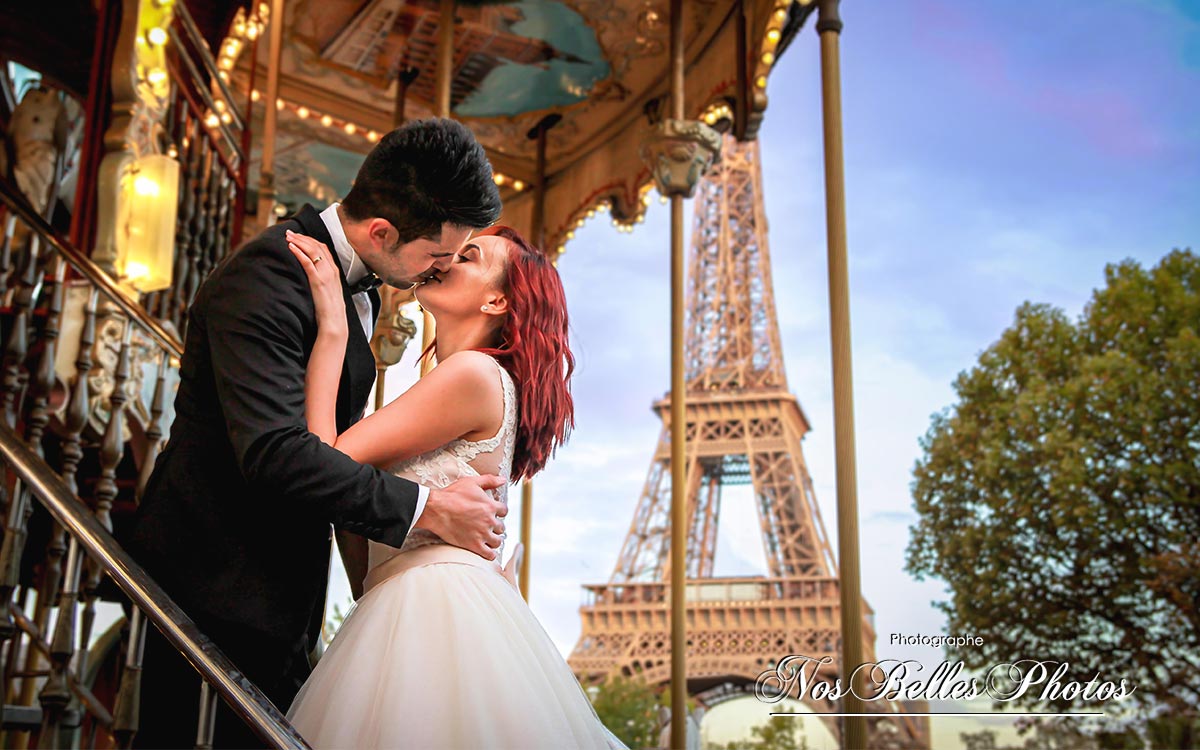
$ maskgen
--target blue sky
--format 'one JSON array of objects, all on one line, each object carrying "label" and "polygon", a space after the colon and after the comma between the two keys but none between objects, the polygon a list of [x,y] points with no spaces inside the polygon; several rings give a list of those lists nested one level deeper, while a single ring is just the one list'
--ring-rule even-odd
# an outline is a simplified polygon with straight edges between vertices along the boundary
[{"label": "blue sky", "polygon": [[[952,380],[996,339],[1024,300],[1051,303],[1074,317],[1103,278],[1104,265],[1130,257],[1150,266],[1174,247],[1200,247],[1200,1],[1053,1],[1041,3],[915,1],[906,3],[843,2],[842,63],[857,451],[864,595],[875,609],[878,656],[939,661],[934,648],[888,646],[890,633],[943,633],[943,619],[929,603],[943,594],[937,581],[915,582],[902,569],[913,513],[908,486],[931,414],[953,403]],[[668,215],[657,201],[632,236],[615,232],[602,215],[577,232],[559,266],[569,297],[579,369],[574,383],[578,423],[574,438],[536,483],[531,606],[565,655],[579,636],[580,583],[607,581],[625,535],[657,440],[659,423],[649,406],[668,386]],[[826,526],[836,545],[833,433],[825,246],[818,39],[810,26],[793,43],[770,77],[770,106],[760,133],[775,290],[789,383],[814,426],[803,445]],[[755,517],[745,497],[733,493],[723,505],[716,574],[765,572]],[[514,492],[510,529],[517,529],[519,506]],[[934,728],[956,739],[949,723]]]}]

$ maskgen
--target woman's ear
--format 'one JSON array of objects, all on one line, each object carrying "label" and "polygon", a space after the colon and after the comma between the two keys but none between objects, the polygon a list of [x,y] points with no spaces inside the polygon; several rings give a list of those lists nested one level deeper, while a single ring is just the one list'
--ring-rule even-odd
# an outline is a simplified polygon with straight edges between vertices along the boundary
[{"label": "woman's ear", "polygon": [[486,314],[497,315],[502,315],[506,313],[508,309],[508,302],[507,297],[502,293],[496,292],[489,295],[485,302],[481,307],[481,311]]}]

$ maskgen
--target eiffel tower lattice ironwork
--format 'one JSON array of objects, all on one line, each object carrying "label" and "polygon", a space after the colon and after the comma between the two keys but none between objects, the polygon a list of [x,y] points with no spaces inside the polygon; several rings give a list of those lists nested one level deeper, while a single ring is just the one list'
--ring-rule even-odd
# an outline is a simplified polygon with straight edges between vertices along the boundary
[{"label": "eiffel tower lattice ironwork", "polygon": [[[831,684],[840,672],[840,610],[837,565],[821,518],[800,444],[810,425],[797,399],[788,392],[772,287],[758,143],[739,144],[726,135],[720,164],[713,167],[698,190],[686,305],[686,457],[688,538],[687,567],[688,692],[708,706],[754,691],[756,679],[791,654],[833,661],[817,677]],[[669,601],[670,527],[670,396],[653,405],[664,424],[647,479],[610,582],[585,586],[581,636],[568,661],[585,684],[616,673],[637,674],[652,684],[666,684],[670,677]],[[751,484],[764,546],[768,576],[713,577],[722,487]],[[907,715],[908,705],[871,700],[872,747],[928,748],[928,718]],[[873,612],[864,601],[864,656],[874,661]],[[815,712],[838,712],[838,702],[804,699]],[[827,724],[836,735],[839,724],[830,718]]]}]

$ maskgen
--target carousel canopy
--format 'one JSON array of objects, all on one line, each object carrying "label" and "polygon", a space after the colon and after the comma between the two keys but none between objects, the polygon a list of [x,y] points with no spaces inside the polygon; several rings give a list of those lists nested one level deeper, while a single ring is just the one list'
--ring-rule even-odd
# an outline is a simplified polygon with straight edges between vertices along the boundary
[{"label": "carousel canopy", "polygon": [[[668,108],[668,0],[523,0],[519,2],[457,2],[450,106],[452,115],[471,127],[490,154],[505,203],[504,222],[528,231],[538,174],[535,129],[547,116],[558,116],[547,133],[545,223],[547,249],[560,249],[587,212],[608,206],[617,222],[628,225],[641,218],[651,177],[639,156],[639,145]],[[363,154],[393,125],[401,100],[407,120],[434,115],[439,5],[437,0],[302,0],[286,3],[275,171],[279,199],[288,204],[333,201],[348,189]],[[690,0],[684,4],[686,115],[752,139],[766,107],[765,87],[772,66],[812,10],[810,3],[790,0]],[[267,40],[242,38],[235,23],[218,54],[236,89],[265,90]]]}]

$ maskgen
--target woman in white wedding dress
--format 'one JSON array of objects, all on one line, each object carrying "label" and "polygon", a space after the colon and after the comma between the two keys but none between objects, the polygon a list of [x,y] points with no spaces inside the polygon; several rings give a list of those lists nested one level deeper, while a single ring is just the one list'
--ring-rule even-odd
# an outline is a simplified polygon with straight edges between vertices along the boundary
[{"label": "woman in white wedding dress", "polygon": [[[288,712],[288,718],[314,748],[419,748],[508,749],[626,748],[600,721],[583,689],[517,589],[513,572],[522,551],[519,544],[508,569],[499,567],[504,541],[494,561],[444,542],[417,521],[399,550],[370,541],[363,591]],[[416,299],[435,317],[437,366],[402,396],[339,436],[334,426],[336,396],[349,329],[341,279],[327,246],[303,235],[290,235],[292,250],[308,272],[317,313],[318,335],[307,369],[306,405],[309,430],[361,463],[379,466],[430,487],[444,487],[463,475],[495,474],[514,482],[538,472],[574,424],[569,385],[573,361],[567,342],[567,315],[561,282],[553,266],[512,229],[494,228],[481,232],[458,252],[449,271],[419,286]]]}]

